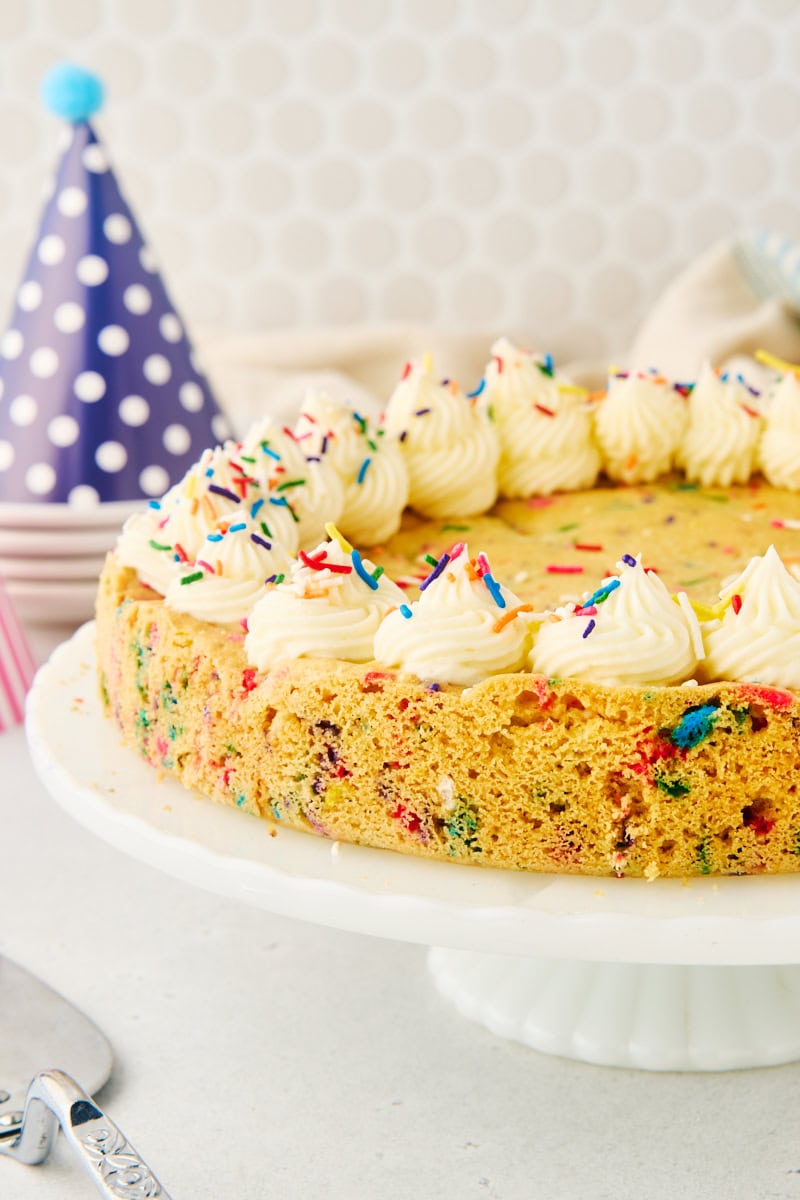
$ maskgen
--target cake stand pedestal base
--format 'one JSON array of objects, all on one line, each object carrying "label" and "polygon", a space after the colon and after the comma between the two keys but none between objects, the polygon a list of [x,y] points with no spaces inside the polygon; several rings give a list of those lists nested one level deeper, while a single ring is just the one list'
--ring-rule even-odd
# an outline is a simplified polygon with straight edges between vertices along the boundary
[{"label": "cake stand pedestal base", "polygon": [[438,990],[465,1016],[485,1026],[496,1035],[518,1041],[541,1052],[601,1065],[657,1071],[715,1071],[775,1065],[800,1059],[800,966],[700,966],[609,963],[520,957],[432,947],[427,961]]}]

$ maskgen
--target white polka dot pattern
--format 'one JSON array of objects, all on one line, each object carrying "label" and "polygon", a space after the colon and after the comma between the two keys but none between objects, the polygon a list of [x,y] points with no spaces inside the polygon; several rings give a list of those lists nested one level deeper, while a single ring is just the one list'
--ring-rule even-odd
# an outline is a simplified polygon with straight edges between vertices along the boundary
[{"label": "white polka dot pattern", "polygon": [[[800,210],[789,202],[800,182],[798,51],[800,5],[749,0],[673,6],[661,0],[562,0],[558,3],[462,4],[447,0],[307,3],[278,1],[126,4],[98,19],[98,0],[71,0],[58,32],[62,55],[79,57],[104,75],[109,88],[108,149],[164,262],[170,292],[188,324],[242,330],[269,326],[410,319],[463,328],[475,323],[518,332],[555,353],[617,352],[672,275],[692,256],[732,229],[779,220],[786,235],[800,238]],[[54,125],[29,88],[2,109],[0,157],[26,181],[44,179],[53,168]],[[0,246],[5,246],[0,299],[7,312],[24,265],[31,222],[31,182],[2,196]],[[14,33],[15,60],[41,68],[57,5],[16,5],[26,19]],[[85,288],[101,287],[109,269],[100,254],[83,257],[76,274]],[[110,213],[103,228],[109,247],[125,245],[132,233],[124,214]],[[86,193],[69,187],[55,200],[66,221],[79,221]],[[103,146],[87,145],[83,165],[98,183],[109,167]],[[33,248],[39,263],[57,268],[65,249],[57,237]],[[125,297],[123,310],[134,318],[148,312],[144,291]],[[42,298],[32,286],[17,296],[22,308],[33,312]],[[165,317],[161,335],[168,344],[181,336]],[[139,257],[145,272],[156,268],[146,247]]]}]

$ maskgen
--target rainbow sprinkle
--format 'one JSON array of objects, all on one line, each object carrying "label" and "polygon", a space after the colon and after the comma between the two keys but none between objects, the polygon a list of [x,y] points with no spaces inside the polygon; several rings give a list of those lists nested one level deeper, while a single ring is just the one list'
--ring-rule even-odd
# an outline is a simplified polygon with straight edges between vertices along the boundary
[{"label": "rainbow sprinkle", "polygon": [[445,569],[450,560],[450,554],[444,553],[430,574],[420,584],[420,591],[424,591],[429,585],[437,579]]},{"label": "rainbow sprinkle", "polygon": [[356,548],[351,551],[352,562],[356,573],[368,586],[372,590],[378,590],[378,581],[370,574],[366,571],[360,553]]}]

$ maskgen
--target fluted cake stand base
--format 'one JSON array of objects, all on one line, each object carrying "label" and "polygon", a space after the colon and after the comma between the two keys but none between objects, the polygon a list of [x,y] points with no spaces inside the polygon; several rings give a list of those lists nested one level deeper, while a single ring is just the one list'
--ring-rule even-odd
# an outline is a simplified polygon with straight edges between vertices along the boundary
[{"label": "fluted cake stand base", "polygon": [[463,1013],[498,1034],[543,1051],[599,1064],[655,1070],[718,1070],[771,1065],[800,1058],[800,875],[680,880],[603,879],[476,868],[333,842],[269,823],[199,798],[170,778],[158,779],[154,770],[121,745],[115,727],[103,715],[96,684],[92,625],[87,625],[58,649],[39,673],[29,697],[27,727],[32,758],[42,781],[61,806],[103,841],[183,881],[273,912],[366,934],[435,946],[428,961],[438,988]]},{"label": "fluted cake stand base", "polygon": [[508,956],[432,947],[427,962],[439,992],[465,1016],[500,1036],[518,1041],[538,1051],[600,1065],[660,1071],[718,1071],[786,1063],[800,1058],[800,966],[717,967],[589,962]]}]

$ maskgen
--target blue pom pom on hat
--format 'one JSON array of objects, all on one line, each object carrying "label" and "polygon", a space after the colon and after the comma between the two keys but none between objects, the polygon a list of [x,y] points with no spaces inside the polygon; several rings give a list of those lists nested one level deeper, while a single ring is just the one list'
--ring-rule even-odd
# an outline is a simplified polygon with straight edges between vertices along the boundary
[{"label": "blue pom pom on hat", "polygon": [[51,110],[72,124],[72,135],[58,168],[54,190],[42,216],[37,238],[17,293],[11,321],[0,341],[0,503],[78,503],[144,500],[160,495],[181,478],[206,447],[228,436],[227,424],[196,361],[184,325],[171,302],[153,256],[118,185],[106,153],[89,120],[102,106],[105,88],[96,76],[75,65],[61,64],[42,83],[42,97]]}]

